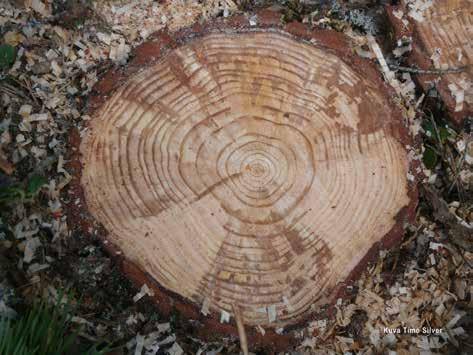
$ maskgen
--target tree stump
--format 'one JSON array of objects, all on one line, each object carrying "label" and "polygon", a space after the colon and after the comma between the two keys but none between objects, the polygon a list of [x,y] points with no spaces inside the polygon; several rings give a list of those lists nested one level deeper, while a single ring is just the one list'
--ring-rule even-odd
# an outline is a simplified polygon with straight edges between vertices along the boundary
[{"label": "tree stump", "polygon": [[[412,37],[412,51],[409,57],[409,63],[423,70],[435,69],[440,73],[427,74],[423,73],[415,74],[419,82],[425,90],[436,87],[453,122],[459,125],[467,115],[473,115],[473,25],[473,2],[469,0],[445,0],[443,1],[433,1],[426,6],[422,5],[420,1],[402,1],[400,5],[388,7],[388,13],[398,38],[403,36]],[[451,69],[461,69],[456,71]]]},{"label": "tree stump", "polygon": [[300,25],[280,26],[278,17],[260,13],[257,26],[251,26],[245,17],[217,20],[213,24],[195,27],[170,36],[162,31],[135,52],[135,59],[126,69],[113,71],[97,85],[89,128],[81,144],[82,186],[89,211],[109,232],[107,238],[137,269],[132,273],[147,275],[148,285],[159,292],[164,288],[178,303],[192,304],[213,319],[233,317],[234,306],[241,311],[240,318],[244,324],[278,327],[297,323],[309,316],[314,306],[334,301],[346,283],[357,277],[369,260],[376,256],[378,248],[395,244],[401,236],[403,222],[412,216],[416,201],[415,188],[408,180],[409,164],[406,145],[410,143],[400,112],[391,101],[392,92],[382,81],[373,64],[355,56],[343,35],[328,31],[311,31]]}]

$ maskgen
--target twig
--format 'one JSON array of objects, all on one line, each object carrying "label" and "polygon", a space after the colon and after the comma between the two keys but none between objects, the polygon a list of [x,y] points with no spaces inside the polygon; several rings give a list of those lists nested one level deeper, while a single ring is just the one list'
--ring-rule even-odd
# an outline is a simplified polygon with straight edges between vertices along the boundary
[{"label": "twig", "polygon": [[454,178],[452,183],[448,191],[449,195],[450,194],[456,183],[458,187],[458,182],[459,174],[463,166],[464,162],[465,161],[469,145],[471,140],[471,136],[468,136],[467,140],[466,141],[465,149],[458,163],[458,166],[455,168],[457,168],[454,174]]},{"label": "twig", "polygon": [[396,70],[417,74],[435,74],[439,75],[451,73],[457,73],[465,71],[468,67],[469,66],[458,67],[458,68],[436,69],[422,69],[410,67],[400,66],[392,64],[389,64],[389,68],[392,70]]},{"label": "twig", "polygon": [[[450,189],[448,193],[450,193],[454,185],[457,185],[460,200],[462,200],[462,191],[461,182],[459,183],[458,169],[455,163],[455,160],[451,151],[448,146],[443,144],[440,134],[439,130],[435,121],[433,117],[432,112],[429,117],[434,129],[436,138],[440,151],[440,156],[442,160],[446,163],[452,172],[454,177],[454,180]],[[437,149],[433,150],[437,152],[438,154]],[[433,147],[430,148],[433,149]]]},{"label": "twig", "polygon": [[444,160],[445,160],[444,151],[444,147],[441,138],[439,130],[432,114],[430,114],[429,117],[435,132],[436,139],[440,147],[441,158]]},{"label": "twig", "polygon": [[399,255],[400,255],[399,251],[396,251],[395,256],[395,257],[392,268],[391,267],[391,272],[394,272],[397,266],[399,259]]},{"label": "twig", "polygon": [[248,346],[246,334],[243,321],[239,307],[235,304],[232,304],[232,306],[237,326],[239,336],[240,340],[240,346],[242,351],[244,355],[248,355],[249,354],[248,350]]},{"label": "twig", "polygon": [[0,92],[2,92],[10,96],[16,96],[22,99],[27,100],[28,98],[25,94],[18,89],[11,85],[4,83],[0,83]]},{"label": "twig", "polygon": [[40,106],[40,104],[33,89],[30,81],[26,79],[21,80],[23,81],[16,80],[18,79],[13,79],[15,82],[25,90],[26,90],[34,102],[36,106]]},{"label": "twig", "polygon": [[98,342],[98,338],[92,336],[84,332],[79,332],[78,334],[79,336],[88,340],[94,343],[97,343]]}]

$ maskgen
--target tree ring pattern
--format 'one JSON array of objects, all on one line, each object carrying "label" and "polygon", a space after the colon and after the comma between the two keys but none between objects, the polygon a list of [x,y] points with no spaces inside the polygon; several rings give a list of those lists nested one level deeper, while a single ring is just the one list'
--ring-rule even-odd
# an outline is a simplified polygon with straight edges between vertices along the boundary
[{"label": "tree ring pattern", "polygon": [[232,304],[239,304],[245,324],[275,326],[296,322],[309,312],[312,304],[323,302],[364,256],[395,224],[395,216],[408,203],[406,174],[408,167],[405,148],[391,131],[389,123],[393,115],[389,99],[376,85],[327,50],[297,40],[282,32],[270,31],[254,31],[241,33],[211,33],[175,48],[157,62],[127,80],[94,115],[81,147],[83,167],[82,181],[88,208],[110,233],[109,239],[132,261],[166,288],[197,304],[207,303],[212,311],[232,313]]}]

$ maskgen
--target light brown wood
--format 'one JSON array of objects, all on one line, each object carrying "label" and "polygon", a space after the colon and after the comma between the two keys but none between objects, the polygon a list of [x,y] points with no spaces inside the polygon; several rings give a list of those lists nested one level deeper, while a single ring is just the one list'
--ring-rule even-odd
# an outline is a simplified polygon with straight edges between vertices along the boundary
[{"label": "light brown wood", "polygon": [[380,241],[395,225],[398,212],[409,203],[407,178],[408,164],[406,149],[392,133],[393,110],[384,89],[352,69],[332,53],[315,45],[298,41],[283,33],[268,30],[243,33],[212,33],[174,49],[158,62],[130,78],[115,92],[92,118],[89,130],[81,145],[83,168],[82,183],[89,209],[110,233],[109,240],[121,249],[124,255],[149,274],[161,285],[195,303],[209,305],[211,311],[234,313],[231,306],[238,303],[244,325],[280,326],[298,321],[311,310],[311,306],[325,302],[333,293],[338,283],[344,281],[376,242]]},{"label": "light brown wood", "polygon": [[443,79],[447,84],[446,95],[450,95],[452,99],[452,112],[468,111],[472,113],[473,98],[473,0],[438,0],[432,2],[432,5],[423,11],[419,20],[415,22],[419,38],[426,52],[427,56],[431,58],[433,66],[438,69],[459,68],[466,67],[462,72],[443,75]]},{"label": "light brown wood", "polygon": [[240,347],[243,354],[243,355],[247,355],[249,354],[248,347],[248,343],[244,325],[240,310],[239,311],[239,306],[233,303],[232,308],[233,312],[237,326],[239,337],[240,343]]}]

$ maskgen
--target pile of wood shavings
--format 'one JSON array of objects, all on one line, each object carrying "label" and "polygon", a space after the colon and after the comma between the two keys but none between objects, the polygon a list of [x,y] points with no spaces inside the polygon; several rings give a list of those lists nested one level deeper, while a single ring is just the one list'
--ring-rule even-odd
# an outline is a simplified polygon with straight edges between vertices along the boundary
[{"label": "pile of wood shavings", "polygon": [[[421,217],[419,223],[424,226],[415,230],[412,240],[407,240],[397,256],[383,253],[377,265],[372,267],[357,284],[358,292],[352,303],[341,302],[337,308],[336,322],[331,323],[327,320],[314,322],[310,325],[313,336],[305,338],[301,347],[307,349],[307,353],[348,353],[353,352],[367,354],[387,353],[391,355],[398,354],[433,354],[446,351],[449,346],[459,350],[460,339],[466,340],[469,336],[462,325],[470,323],[468,312],[472,305],[471,299],[473,288],[471,284],[473,253],[459,251],[455,246],[440,241],[442,237],[437,225]],[[419,257],[403,261],[399,257],[400,253],[413,253]],[[421,330],[420,334],[406,334],[404,327]],[[441,334],[422,334],[423,329],[427,332],[431,329],[441,329]],[[400,269],[404,269],[402,274],[393,274]]]},{"label": "pile of wood shavings", "polygon": [[[149,34],[167,26],[173,30],[177,30],[202,18],[219,14],[226,16],[237,8],[232,1],[195,3],[190,7],[182,1],[160,5],[152,1],[137,1],[126,4],[93,2],[94,8],[79,9],[80,16],[63,21],[60,13],[54,13],[52,2],[36,0],[25,2],[23,9],[3,1],[0,7],[0,44],[15,48],[15,63],[0,73],[0,158],[1,188],[10,189],[25,185],[36,176],[41,176],[37,197],[28,200],[17,199],[1,214],[0,246],[1,252],[16,260],[16,265],[0,264],[0,313],[11,316],[15,314],[8,293],[15,292],[17,297],[29,298],[42,293],[54,301],[55,285],[63,286],[71,282],[62,278],[51,266],[57,265],[66,254],[73,237],[65,215],[64,206],[68,202],[67,188],[72,177],[67,168],[68,136],[70,129],[76,127],[83,131],[84,124],[89,118],[85,113],[87,97],[101,74],[111,66],[126,65],[131,49],[145,39]],[[73,318],[74,322],[85,325],[88,332],[87,339],[104,336],[113,329],[112,341],[129,336],[129,330],[148,322],[148,334],[142,336],[138,331],[126,347],[134,354],[154,354],[160,349],[178,355],[184,353],[169,326],[165,329],[138,312],[129,311],[125,321],[112,327],[103,322],[77,315]],[[92,257],[87,257],[87,264],[79,262],[77,271],[80,280],[82,275],[92,284],[110,269],[109,263],[90,263]],[[148,293],[138,293],[127,302],[140,304]],[[93,256],[95,247],[91,245],[82,252]],[[5,274],[13,274],[14,282],[8,282]],[[82,18],[85,13],[89,15],[87,22]]]},{"label": "pile of wood shavings", "polygon": [[166,27],[171,31],[175,31],[181,28],[189,26],[200,20],[205,20],[218,15],[222,15],[226,17],[237,10],[237,5],[231,0],[225,0],[221,1],[217,0],[195,1],[174,1],[159,3],[152,0],[145,0],[143,1],[135,0],[120,3],[110,2],[94,2],[94,7],[97,14],[106,19],[108,23],[112,26],[113,31],[123,34],[129,41],[133,41],[139,38],[145,39],[152,33]]}]

